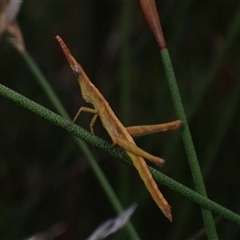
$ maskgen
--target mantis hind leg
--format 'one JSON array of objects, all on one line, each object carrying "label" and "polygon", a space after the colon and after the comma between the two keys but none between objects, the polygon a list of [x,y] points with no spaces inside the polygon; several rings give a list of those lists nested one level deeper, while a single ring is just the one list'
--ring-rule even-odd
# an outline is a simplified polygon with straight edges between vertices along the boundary
[{"label": "mantis hind leg", "polygon": [[134,136],[138,136],[155,133],[165,131],[174,130],[179,129],[182,123],[180,120],[176,120],[176,121],[160,124],[150,125],[134,126],[126,127],[126,129],[129,133],[130,135]]},{"label": "mantis hind leg", "polygon": [[122,138],[118,137],[117,138],[115,137],[116,144],[118,145],[127,151],[140,156],[150,161],[159,166],[162,166],[164,163],[166,161],[161,158],[154,156],[140,148],[136,145]]}]

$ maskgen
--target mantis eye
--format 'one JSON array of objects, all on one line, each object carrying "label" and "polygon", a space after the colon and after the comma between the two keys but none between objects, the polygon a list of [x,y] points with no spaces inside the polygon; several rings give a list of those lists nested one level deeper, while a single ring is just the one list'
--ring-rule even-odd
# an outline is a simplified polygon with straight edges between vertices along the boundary
[{"label": "mantis eye", "polygon": [[81,76],[81,70],[79,66],[75,65],[71,67],[73,68],[72,69],[77,79],[78,78]]}]

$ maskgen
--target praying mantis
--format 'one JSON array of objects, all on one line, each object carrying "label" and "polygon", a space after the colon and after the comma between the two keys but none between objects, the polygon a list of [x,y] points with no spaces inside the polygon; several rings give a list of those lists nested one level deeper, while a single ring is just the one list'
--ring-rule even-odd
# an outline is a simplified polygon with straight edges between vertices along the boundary
[{"label": "praying mantis", "polygon": [[144,158],[161,167],[164,163],[163,159],[152,155],[137,146],[131,136],[136,136],[177,129],[181,126],[182,122],[178,120],[171,122],[162,124],[138,126],[124,127],[115,114],[104,97],[87,76],[80,64],[77,62],[64,42],[58,35],[56,37],[80,86],[82,96],[85,101],[93,105],[93,108],[85,107],[80,108],[73,120],[73,124],[79,116],[81,112],[86,112],[94,114],[92,119],[90,122],[90,129],[93,135],[94,134],[93,127],[96,120],[99,117],[103,125],[113,142],[112,146],[117,145],[124,149],[132,161],[146,187],[154,200],[165,216],[172,222],[171,208],[160,191],[150,172],[144,159]]}]

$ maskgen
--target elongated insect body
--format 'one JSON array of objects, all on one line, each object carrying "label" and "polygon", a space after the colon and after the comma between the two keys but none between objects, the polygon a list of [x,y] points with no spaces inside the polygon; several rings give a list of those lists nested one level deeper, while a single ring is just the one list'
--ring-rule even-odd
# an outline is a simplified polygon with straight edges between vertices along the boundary
[{"label": "elongated insect body", "polygon": [[76,77],[81,89],[82,96],[86,102],[91,103],[94,107],[94,109],[86,107],[81,107],[73,120],[74,123],[82,111],[88,112],[94,114],[94,115],[90,123],[90,127],[92,134],[94,124],[98,116],[99,116],[104,127],[113,141],[113,145],[117,145],[123,148],[127,152],[145,185],[154,200],[165,216],[172,222],[171,208],[161,193],[148,168],[144,158],[160,166],[164,165],[164,161],[163,159],[152,155],[138,147],[135,143],[132,137],[133,136],[148,134],[156,132],[178,129],[181,125],[181,121],[179,120],[168,123],[162,124],[141,126],[125,127],[123,125],[116,116],[106,100],[100,92],[89,79],[79,63],[75,59],[70,52],[66,45],[60,37],[56,35],[56,38],[60,44],[67,59]]}]

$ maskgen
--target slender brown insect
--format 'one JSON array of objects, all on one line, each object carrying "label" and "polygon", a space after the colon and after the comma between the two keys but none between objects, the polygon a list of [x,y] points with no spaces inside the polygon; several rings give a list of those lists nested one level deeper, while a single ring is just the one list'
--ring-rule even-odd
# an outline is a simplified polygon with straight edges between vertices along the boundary
[{"label": "slender brown insect", "polygon": [[93,105],[94,108],[81,107],[73,120],[74,123],[82,111],[92,113],[94,115],[90,123],[90,127],[92,134],[94,123],[99,115],[103,126],[106,130],[113,141],[113,145],[117,145],[125,150],[131,159],[140,176],[145,184],[152,197],[165,216],[172,222],[171,208],[161,193],[150,172],[144,159],[145,158],[161,167],[164,163],[163,159],[152,155],[138,147],[131,136],[135,136],[177,129],[180,127],[182,122],[179,120],[163,124],[151,125],[124,127],[123,125],[116,116],[106,100],[103,96],[90,80],[80,65],[71,54],[66,45],[60,37],[56,36],[57,39],[76,77],[80,87],[83,99],[87,102]]}]

